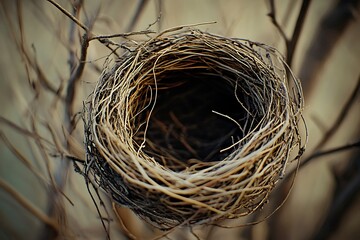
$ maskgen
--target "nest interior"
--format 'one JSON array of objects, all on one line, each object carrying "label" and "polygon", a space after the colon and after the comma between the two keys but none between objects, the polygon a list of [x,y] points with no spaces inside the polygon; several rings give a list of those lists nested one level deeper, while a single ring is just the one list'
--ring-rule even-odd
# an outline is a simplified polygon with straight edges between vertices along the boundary
[{"label": "nest interior", "polygon": [[[145,122],[148,117],[149,123],[146,134],[147,142],[151,147],[142,149],[150,156],[153,156],[159,163],[171,169],[178,171],[183,169],[189,166],[196,161],[206,162],[213,161],[219,161],[225,158],[231,151],[220,152],[221,150],[231,145],[236,141],[242,139],[252,126],[250,125],[246,126],[246,120],[250,116],[238,101],[243,101],[244,95],[240,92],[236,93],[231,85],[226,83],[221,74],[213,73],[215,76],[210,76],[212,70],[204,69],[192,71],[170,71],[160,80],[165,84],[168,82],[176,82],[175,86],[165,88],[158,91],[158,97],[154,109],[150,115],[148,111],[139,120]],[[205,64],[199,59],[190,59],[196,64]],[[143,139],[143,135],[139,134],[136,138],[139,144]],[[253,122],[259,122],[260,116]]]},{"label": "nest interior", "polygon": [[241,217],[250,214],[263,205],[289,160],[290,153],[297,147],[299,153],[301,142],[298,129],[303,104],[301,88],[298,81],[284,63],[276,50],[265,45],[238,39],[231,39],[206,33],[193,29],[180,32],[166,32],[128,47],[128,51],[111,67],[105,69],[86,109],[87,116],[85,120],[87,149],[86,176],[102,188],[119,204],[129,207],[140,216],[162,229],[166,229],[185,224],[197,224],[212,223],[221,219]]}]

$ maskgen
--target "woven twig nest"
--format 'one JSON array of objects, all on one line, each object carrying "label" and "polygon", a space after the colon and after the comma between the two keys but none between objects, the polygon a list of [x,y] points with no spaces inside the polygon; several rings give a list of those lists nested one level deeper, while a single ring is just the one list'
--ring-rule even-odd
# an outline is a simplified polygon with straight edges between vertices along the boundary
[{"label": "woven twig nest", "polygon": [[179,225],[212,223],[217,220],[236,218],[250,214],[264,204],[286,166],[301,150],[298,126],[303,105],[301,87],[276,50],[265,45],[246,40],[225,38],[193,29],[165,32],[142,42],[127,42],[126,53],[111,66],[105,69],[86,108],[87,116],[85,120],[87,149],[86,174],[118,203],[131,209],[138,215],[162,229],[168,229]]}]

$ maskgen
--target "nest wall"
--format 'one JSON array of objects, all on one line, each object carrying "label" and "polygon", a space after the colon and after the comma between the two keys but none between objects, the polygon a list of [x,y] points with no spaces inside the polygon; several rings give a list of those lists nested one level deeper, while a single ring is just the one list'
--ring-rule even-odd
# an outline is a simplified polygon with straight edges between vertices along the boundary
[{"label": "nest wall", "polygon": [[160,229],[169,229],[180,225],[207,224],[223,219],[230,219],[249,215],[264,205],[276,183],[284,173],[287,164],[300,156],[302,150],[299,126],[303,104],[301,86],[276,50],[266,45],[245,40],[222,37],[191,28],[185,30],[164,32],[139,42],[131,41],[124,43],[126,52],[111,65],[107,65],[85,109],[85,128],[87,155],[84,171],[87,178],[100,187],[117,203],[132,209],[135,213]]}]

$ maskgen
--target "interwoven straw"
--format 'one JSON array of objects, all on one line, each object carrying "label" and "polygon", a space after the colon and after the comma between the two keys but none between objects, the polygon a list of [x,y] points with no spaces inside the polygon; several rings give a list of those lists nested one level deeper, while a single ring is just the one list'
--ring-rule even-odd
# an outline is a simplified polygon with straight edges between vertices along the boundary
[{"label": "interwoven straw", "polygon": [[137,214],[160,229],[168,229],[179,225],[208,224],[223,219],[230,219],[248,215],[263,206],[276,183],[284,172],[288,162],[299,157],[302,147],[298,127],[303,106],[302,90],[299,83],[276,50],[266,45],[246,40],[221,37],[191,28],[168,31],[142,41],[128,41],[122,46],[128,50],[110,66],[106,66],[88,103],[85,107],[85,128],[87,152],[85,171],[87,178],[100,187],[116,202],[131,209]]}]

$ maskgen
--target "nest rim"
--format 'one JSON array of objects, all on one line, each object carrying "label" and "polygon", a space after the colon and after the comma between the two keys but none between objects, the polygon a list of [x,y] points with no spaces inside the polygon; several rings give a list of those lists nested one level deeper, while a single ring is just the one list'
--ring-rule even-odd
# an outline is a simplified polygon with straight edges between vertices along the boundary
[{"label": "nest rim", "polygon": [[[303,148],[298,127],[303,107],[302,89],[299,82],[276,49],[266,45],[242,39],[231,39],[190,28],[184,31],[165,32],[133,46],[133,50],[128,52],[111,67],[105,69],[95,90],[92,99],[84,111],[87,115],[85,122],[86,145],[88,150],[86,164],[95,184],[99,185],[117,202],[130,208],[141,217],[161,229],[167,229],[186,224],[208,224],[223,219],[236,218],[250,214],[262,207],[290,160],[290,154],[298,146],[294,159],[299,159]],[[166,167],[143,151],[146,141],[146,132],[143,142],[135,142],[132,133],[136,132],[130,122],[131,117],[135,117],[147,107],[154,108],[153,102],[143,102],[133,109],[127,110],[137,102],[131,98],[135,88],[147,82],[143,79],[153,77],[153,86],[158,88],[158,78],[163,70],[158,64],[175,64],[170,61],[161,61],[163,56],[172,51],[176,51],[195,41],[197,47],[222,50],[230,58],[241,63],[239,69],[228,68],[242,77],[245,82],[250,70],[256,66],[260,72],[265,70],[267,79],[261,79],[270,96],[271,104],[264,104],[271,116],[264,114],[258,121],[257,125],[242,138],[245,143],[237,150],[232,152],[222,160],[216,161],[197,163],[179,171]],[[111,123],[104,121],[100,123],[100,119],[109,121],[112,115],[107,113],[117,111],[121,108],[125,109],[119,116],[132,115],[126,119],[116,120],[123,128],[115,129]],[[243,60],[238,57],[246,57],[250,68],[246,70]],[[116,93],[116,100],[121,100],[120,104],[106,95]],[[273,127],[276,117],[285,116]],[[195,53],[205,57],[210,51]],[[119,129],[130,132],[118,136]],[[156,102],[158,91],[151,92]],[[271,107],[280,107],[280,111],[274,111]],[[290,139],[290,144],[286,147],[283,143]],[[249,173],[247,168],[253,167],[253,173]],[[106,100],[111,107],[104,108]],[[282,67],[278,70],[274,60]],[[237,50],[243,54],[235,55]],[[265,85],[265,81],[274,85]],[[266,157],[269,161],[259,159]],[[251,163],[258,166],[247,166]],[[113,83],[113,89],[108,87]],[[281,102],[273,105],[274,101]],[[280,156],[280,160],[273,159]],[[279,116],[273,117],[278,112]],[[136,75],[131,71],[137,71]],[[251,62],[252,57],[255,61]]]}]

